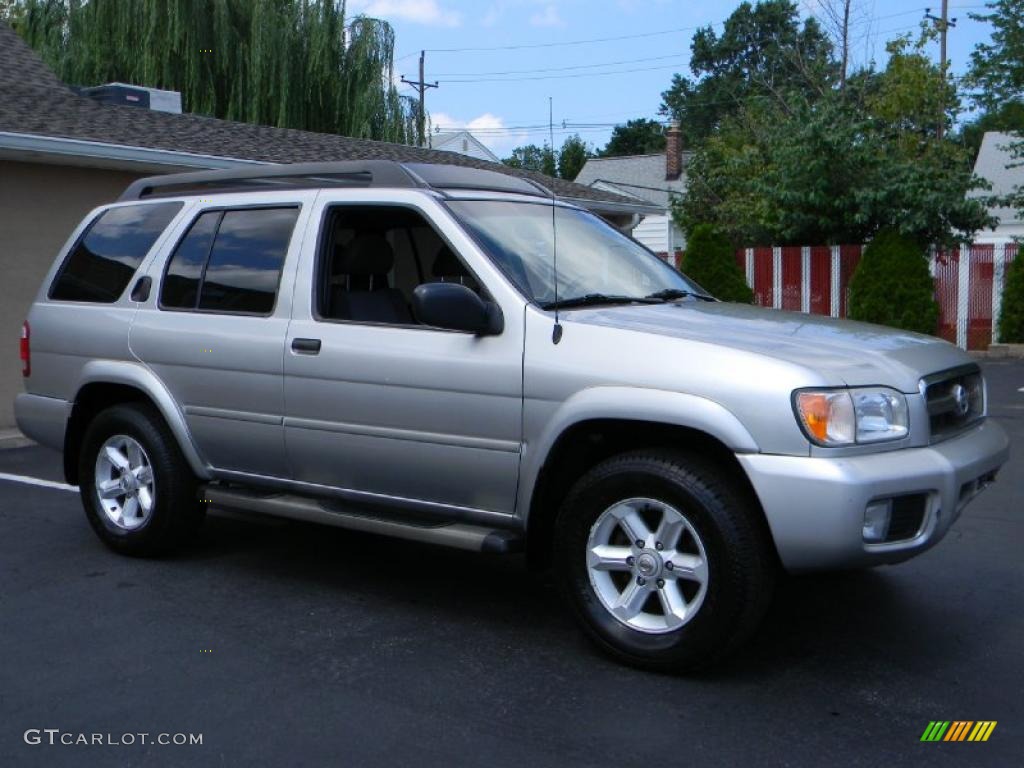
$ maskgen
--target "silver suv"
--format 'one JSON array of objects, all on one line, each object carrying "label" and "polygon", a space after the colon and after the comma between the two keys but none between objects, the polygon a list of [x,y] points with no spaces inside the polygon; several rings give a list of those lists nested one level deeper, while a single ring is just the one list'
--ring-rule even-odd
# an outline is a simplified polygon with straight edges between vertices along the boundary
[{"label": "silver suv", "polygon": [[986,387],[978,367],[959,349],[938,339],[873,326],[723,303],[595,215],[557,200],[529,180],[485,170],[379,161],[194,173],[138,180],[114,203],[88,214],[57,259],[24,325],[22,351],[26,390],[15,402],[19,427],[37,442],[63,450],[66,481],[79,486],[87,517],[99,537],[116,552],[138,556],[166,552],[196,533],[210,504],[485,552],[526,550],[530,563],[549,566],[583,628],[605,649],[633,665],[688,670],[718,660],[749,635],[767,607],[777,572],[864,567],[905,560],[936,544],[1008,457],[1008,436],[986,416]]}]

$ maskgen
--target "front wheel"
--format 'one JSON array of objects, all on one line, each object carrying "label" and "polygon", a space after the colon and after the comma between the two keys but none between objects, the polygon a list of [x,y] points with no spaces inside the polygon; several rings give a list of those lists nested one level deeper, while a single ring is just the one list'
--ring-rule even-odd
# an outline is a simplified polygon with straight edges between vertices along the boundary
[{"label": "front wheel", "polygon": [[565,500],[555,525],[555,568],[566,597],[588,633],[603,649],[636,666],[669,671],[687,671],[710,665],[729,653],[750,634],[764,613],[774,588],[775,564],[765,527],[755,503],[733,477],[702,457],[669,452],[641,452],[614,457],[599,464],[578,481]]},{"label": "front wheel", "polygon": [[139,404],[126,404],[112,407],[98,414],[89,425],[84,436],[79,461],[79,485],[82,502],[90,525],[105,544],[118,553],[141,556],[162,554],[180,545],[194,534],[202,523],[205,515],[196,497],[197,482],[167,425],[152,408]]}]

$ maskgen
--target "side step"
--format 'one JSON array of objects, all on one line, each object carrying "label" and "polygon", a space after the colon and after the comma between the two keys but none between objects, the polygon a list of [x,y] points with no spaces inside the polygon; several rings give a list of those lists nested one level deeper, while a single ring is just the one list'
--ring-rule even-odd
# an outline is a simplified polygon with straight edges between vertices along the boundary
[{"label": "side step", "polygon": [[522,550],[523,535],[517,531],[460,523],[451,523],[401,517],[401,513],[371,512],[358,511],[352,508],[341,508],[337,502],[277,492],[267,492],[223,486],[217,483],[210,483],[199,488],[199,498],[205,502],[233,509],[330,525],[348,529],[473,551],[505,554]]}]

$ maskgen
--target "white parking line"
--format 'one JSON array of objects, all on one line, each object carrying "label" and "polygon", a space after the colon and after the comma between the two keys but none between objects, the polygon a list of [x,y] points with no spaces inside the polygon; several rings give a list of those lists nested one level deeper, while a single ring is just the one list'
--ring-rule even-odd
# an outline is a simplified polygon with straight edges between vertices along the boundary
[{"label": "white parking line", "polygon": [[4,473],[0,473],[0,480],[3,480],[42,487],[44,487],[73,492],[77,492],[78,488],[67,484],[26,476],[16,475]]}]

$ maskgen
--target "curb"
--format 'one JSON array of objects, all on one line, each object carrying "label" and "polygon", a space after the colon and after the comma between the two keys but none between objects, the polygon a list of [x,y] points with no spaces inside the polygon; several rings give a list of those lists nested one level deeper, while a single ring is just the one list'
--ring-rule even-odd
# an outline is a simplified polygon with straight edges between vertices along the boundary
[{"label": "curb", "polygon": [[26,437],[18,429],[5,429],[0,431],[0,450],[18,448],[30,446],[36,444],[32,440]]},{"label": "curb", "polygon": [[981,352],[971,352],[972,356],[988,359],[1024,359],[1024,344],[1011,344],[995,343],[989,345],[987,351]]}]

